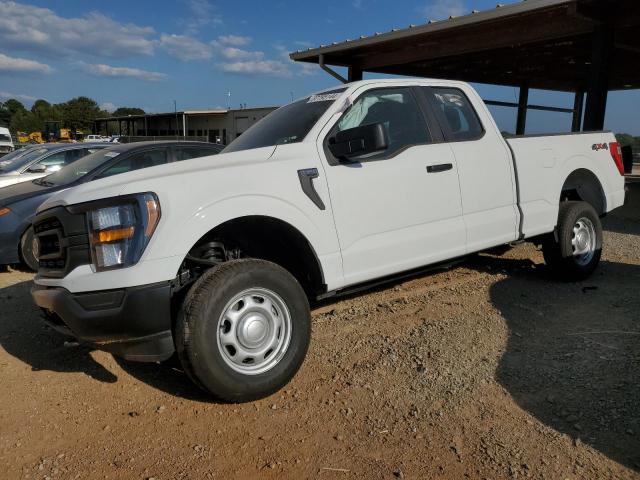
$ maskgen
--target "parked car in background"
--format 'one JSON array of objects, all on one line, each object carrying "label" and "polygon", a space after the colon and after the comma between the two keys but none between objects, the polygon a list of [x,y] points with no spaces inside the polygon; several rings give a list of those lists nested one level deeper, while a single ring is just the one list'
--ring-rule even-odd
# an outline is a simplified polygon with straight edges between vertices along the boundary
[{"label": "parked car in background", "polygon": [[32,149],[36,147],[36,145],[25,145],[27,146],[22,146],[13,150],[12,152],[8,153],[0,158],[0,170],[15,161],[19,157],[23,156]]},{"label": "parked car in background", "polygon": [[177,352],[186,375],[209,393],[232,403],[257,399],[277,391],[291,379],[303,362],[311,335],[310,301],[356,291],[399,274],[454,261],[469,254],[523,240],[542,246],[545,261],[559,278],[574,281],[587,279],[600,262],[603,239],[600,217],[625,203],[625,181],[619,145],[611,132],[503,137],[480,96],[465,82],[422,79],[357,81],[307,97],[274,111],[234,140],[214,162],[199,160],[100,180],[57,193],[41,205],[32,225],[39,240],[40,263],[32,294],[37,305],[49,311],[53,326],[96,347],[136,361],[163,361]]},{"label": "parked car in background", "polygon": [[6,127],[0,127],[0,157],[1,157],[13,151],[15,147],[14,146],[10,132]]},{"label": "parked car in background", "polygon": [[96,143],[109,142],[109,137],[103,136],[102,135],[90,134],[91,135],[86,135],[83,141],[83,142],[88,143],[92,143],[90,142]]},{"label": "parked car in background", "polygon": [[81,158],[109,146],[105,144],[51,144],[34,145],[22,155],[18,155],[8,160],[4,158],[0,159],[0,188],[15,184],[43,177],[55,172]]},{"label": "parked car in background", "polygon": [[33,243],[34,239],[31,221],[38,206],[55,192],[97,179],[162,164],[218,154],[223,148],[219,145],[197,142],[142,142],[131,144],[120,144],[99,150],[46,177],[0,189],[0,264],[13,264],[21,262],[33,270],[37,270],[38,264]]}]

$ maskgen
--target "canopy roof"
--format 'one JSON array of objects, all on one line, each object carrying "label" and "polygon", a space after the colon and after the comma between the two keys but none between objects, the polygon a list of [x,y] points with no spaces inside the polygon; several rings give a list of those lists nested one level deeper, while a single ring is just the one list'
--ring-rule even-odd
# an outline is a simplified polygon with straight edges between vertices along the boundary
[{"label": "canopy roof", "polygon": [[[392,31],[295,52],[290,55],[295,61],[350,67],[350,80],[358,80],[362,71],[452,79],[482,83],[520,86],[525,84],[532,88],[572,91],[587,91],[595,69],[605,70],[609,90],[640,88],[640,0],[528,0],[486,11]],[[604,55],[593,53],[605,48]]]}]

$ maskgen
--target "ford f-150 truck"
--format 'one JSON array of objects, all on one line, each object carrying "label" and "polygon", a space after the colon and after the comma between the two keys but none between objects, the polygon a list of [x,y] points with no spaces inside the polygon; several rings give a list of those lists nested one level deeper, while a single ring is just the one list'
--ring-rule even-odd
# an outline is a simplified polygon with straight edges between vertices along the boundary
[{"label": "ford f-150 truck", "polygon": [[447,262],[490,248],[526,240],[541,246],[546,263],[563,279],[580,280],[591,274],[599,262],[602,245],[601,217],[624,203],[625,189],[620,148],[611,132],[504,138],[478,94],[466,83],[437,80],[365,80],[315,94],[278,109],[240,136],[212,162],[207,158],[150,168],[90,182],[56,194],[41,206],[34,222],[40,268],[31,294],[52,326],[92,346],[136,361],[162,361],[177,353],[187,375],[202,388],[225,401],[246,401],[272,394],[288,382],[304,361],[311,330],[309,301],[351,291],[403,273]]}]

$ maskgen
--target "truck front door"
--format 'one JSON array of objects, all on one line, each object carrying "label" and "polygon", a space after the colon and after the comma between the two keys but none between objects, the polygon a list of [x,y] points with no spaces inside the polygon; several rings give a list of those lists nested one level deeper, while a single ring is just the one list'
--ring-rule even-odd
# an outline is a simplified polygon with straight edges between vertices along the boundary
[{"label": "truck front door", "polygon": [[[418,267],[463,254],[465,250],[466,240],[456,160],[449,145],[443,143],[442,133],[429,128],[427,112],[419,105],[414,87],[371,88],[363,92],[336,122],[325,127],[318,140],[319,150],[324,157],[332,207],[342,253],[345,285],[350,285]],[[369,124],[383,124],[388,136],[389,146],[385,151],[356,161],[342,162],[332,156],[327,147],[328,140],[340,131]]]}]

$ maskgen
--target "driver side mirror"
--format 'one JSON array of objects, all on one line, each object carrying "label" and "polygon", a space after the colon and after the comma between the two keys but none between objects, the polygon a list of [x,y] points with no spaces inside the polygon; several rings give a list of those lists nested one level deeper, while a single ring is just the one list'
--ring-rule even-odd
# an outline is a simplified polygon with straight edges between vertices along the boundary
[{"label": "driver side mirror", "polygon": [[330,138],[328,147],[332,154],[341,161],[349,161],[361,157],[386,150],[389,143],[385,127],[382,123],[377,123],[352,128],[338,132],[335,136]]},{"label": "driver side mirror", "polygon": [[27,172],[32,173],[53,173],[59,171],[63,166],[59,164],[50,165],[40,164],[35,164],[27,169]]},{"label": "driver side mirror", "polygon": [[34,165],[33,165],[27,169],[27,172],[32,173],[43,173],[47,172],[47,166],[43,164],[36,164]]}]

